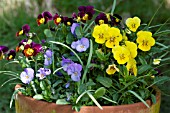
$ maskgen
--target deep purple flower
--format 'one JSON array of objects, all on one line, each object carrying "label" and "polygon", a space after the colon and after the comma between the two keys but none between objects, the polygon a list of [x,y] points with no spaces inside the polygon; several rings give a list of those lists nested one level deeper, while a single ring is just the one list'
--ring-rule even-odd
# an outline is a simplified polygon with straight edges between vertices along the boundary
[{"label": "deep purple flower", "polygon": [[104,24],[108,24],[108,19],[105,13],[100,13],[97,17],[96,16],[95,23],[99,25]]},{"label": "deep purple flower", "polygon": [[42,24],[46,24],[48,21],[53,19],[52,14],[50,12],[47,11],[43,12],[43,13],[38,15],[37,20],[37,22],[38,26]]},{"label": "deep purple flower", "polygon": [[26,57],[35,56],[42,51],[42,46],[39,44],[37,44],[33,42],[31,44],[27,44],[24,46],[24,50],[23,53]]},{"label": "deep purple flower", "polygon": [[44,55],[45,59],[44,61],[44,65],[47,66],[52,64],[52,58],[53,52],[49,49],[47,50],[46,51]]},{"label": "deep purple flower", "polygon": [[23,25],[21,30],[16,33],[16,36],[18,36],[26,34],[30,31],[30,26],[28,24],[24,24],[26,25]]},{"label": "deep purple flower", "polygon": [[0,60],[3,59],[4,55],[4,52],[5,54],[8,50],[8,47],[4,46],[0,46]]},{"label": "deep purple flower", "polygon": [[25,68],[24,70],[20,75],[21,81],[26,84],[28,84],[33,80],[34,76],[34,70],[31,68]]},{"label": "deep purple flower", "polygon": [[7,60],[10,60],[15,58],[16,54],[15,50],[10,50],[7,57]]},{"label": "deep purple flower", "polygon": [[56,13],[53,18],[55,24],[57,25],[61,23],[63,18],[62,17],[57,14],[59,13]]},{"label": "deep purple flower", "polygon": [[37,72],[36,77],[39,77],[40,80],[44,79],[46,76],[51,74],[51,70],[46,68],[40,68]]},{"label": "deep purple flower", "polygon": [[74,36],[75,35],[75,31],[76,27],[80,26],[81,25],[77,23],[73,23],[71,27],[71,32]]},{"label": "deep purple flower", "polygon": [[64,71],[67,71],[68,66],[73,63],[75,63],[73,61],[69,59],[65,59],[63,56],[62,59],[61,66],[62,66]]},{"label": "deep purple flower", "polygon": [[66,17],[62,17],[62,23],[64,23],[66,25],[71,26],[74,22],[75,21],[71,18]]},{"label": "deep purple flower", "polygon": [[46,43],[46,40],[44,39],[40,41],[42,42],[42,44]]},{"label": "deep purple flower", "polygon": [[76,63],[73,63],[69,65],[67,69],[67,74],[70,75],[71,75],[71,79],[74,81],[80,81],[81,74],[82,66],[81,65]]},{"label": "deep purple flower", "polygon": [[89,47],[89,39],[83,37],[83,38],[80,39],[80,40],[73,42],[72,42],[71,46],[72,48],[77,50],[78,52],[82,52],[86,51]]},{"label": "deep purple flower", "polygon": [[57,75],[61,77],[62,76],[64,75],[59,71],[57,71],[56,74]]},{"label": "deep purple flower", "polygon": [[109,23],[113,26],[120,24],[120,23],[122,19],[123,18],[119,15],[117,14],[115,14],[112,16],[110,15],[111,22]]}]

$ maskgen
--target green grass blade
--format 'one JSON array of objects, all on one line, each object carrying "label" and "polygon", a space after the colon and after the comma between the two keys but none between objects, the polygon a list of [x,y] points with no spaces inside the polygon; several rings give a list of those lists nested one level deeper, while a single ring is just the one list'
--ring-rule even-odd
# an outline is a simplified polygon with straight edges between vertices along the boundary
[{"label": "green grass blade", "polygon": [[113,15],[116,5],[116,0],[114,0],[113,3],[111,13],[111,15]]},{"label": "green grass blade", "polygon": [[77,104],[82,97],[88,92],[86,91],[84,92],[77,98],[76,103]]},{"label": "green grass blade", "polygon": [[151,107],[139,96],[136,92],[135,92],[131,90],[127,91],[132,94],[136,97],[142,102],[149,108]]},{"label": "green grass blade", "polygon": [[4,82],[1,86],[2,87],[9,82],[15,80],[19,78],[12,78]]},{"label": "green grass blade", "polygon": [[117,104],[117,102],[110,99],[103,96],[101,98],[105,99],[106,100],[115,104]]}]

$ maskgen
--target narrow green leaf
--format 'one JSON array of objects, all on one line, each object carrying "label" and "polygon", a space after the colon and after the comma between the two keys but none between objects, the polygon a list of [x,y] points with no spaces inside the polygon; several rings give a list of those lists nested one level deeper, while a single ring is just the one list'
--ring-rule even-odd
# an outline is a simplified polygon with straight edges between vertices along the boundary
[{"label": "narrow green leaf", "polygon": [[53,74],[54,74],[60,70],[64,68],[63,67],[59,67],[61,68],[56,68],[58,69],[54,70]]},{"label": "narrow green leaf", "polygon": [[138,57],[142,65],[146,65],[147,63],[147,62],[144,57],[139,55]]},{"label": "narrow green leaf", "polygon": [[58,99],[56,102],[57,105],[64,105],[71,104],[69,102],[64,99]]},{"label": "narrow green leaf", "polygon": [[108,88],[112,86],[112,80],[110,78],[106,77],[98,76],[96,80],[104,86]]},{"label": "narrow green leaf", "polygon": [[9,82],[15,80],[19,78],[12,78],[4,82],[1,86],[2,87]]},{"label": "narrow green leaf", "polygon": [[116,0],[114,0],[113,3],[111,13],[112,16],[114,13],[114,12],[116,5]]},{"label": "narrow green leaf", "polygon": [[88,95],[96,105],[102,110],[104,109],[102,107],[93,96],[88,90],[87,93]]},{"label": "narrow green leaf", "polygon": [[97,89],[94,94],[94,97],[98,98],[102,96],[106,93],[106,89],[103,87],[101,87]]},{"label": "narrow green leaf", "polygon": [[151,66],[146,64],[147,65],[143,65],[138,68],[138,74],[141,74],[151,69],[152,67]]},{"label": "narrow green leaf", "polygon": [[59,84],[63,82],[62,80],[58,80],[51,86],[54,88],[59,85]]},{"label": "narrow green leaf", "polygon": [[75,39],[71,33],[69,33],[66,37],[66,42],[67,44],[71,44],[74,40]]},{"label": "narrow green leaf", "polygon": [[149,108],[151,107],[139,96],[136,92],[135,92],[131,90],[127,91],[132,94],[136,97],[142,102]]},{"label": "narrow green leaf", "polygon": [[165,30],[163,31],[158,32],[154,34],[153,35],[153,36],[157,36],[162,35],[170,34],[170,30]]},{"label": "narrow green leaf", "polygon": [[115,104],[117,104],[117,102],[110,99],[103,96],[101,98],[105,99],[106,100]]},{"label": "narrow green leaf", "polygon": [[43,96],[44,95],[38,94],[34,95],[33,98],[37,100],[41,100],[44,99]]},{"label": "narrow green leaf", "polygon": [[154,105],[156,102],[156,96],[152,94],[151,93],[151,98]]},{"label": "narrow green leaf", "polygon": [[76,105],[79,101],[87,92],[86,91],[84,92],[77,98],[76,103]]}]

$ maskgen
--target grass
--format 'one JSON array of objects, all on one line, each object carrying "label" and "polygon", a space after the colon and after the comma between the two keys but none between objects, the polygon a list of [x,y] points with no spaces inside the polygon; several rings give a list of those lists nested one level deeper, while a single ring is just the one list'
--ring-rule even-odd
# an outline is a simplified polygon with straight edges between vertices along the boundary
[{"label": "grass", "polygon": [[[30,13],[30,17],[23,9],[25,9],[24,5],[21,5],[21,6],[15,9],[16,10],[9,9],[9,12],[5,12],[2,17],[1,15],[0,18],[0,45],[5,45],[11,48],[14,48],[23,37],[19,38],[16,38],[15,35],[16,31],[19,30],[22,25],[27,23],[28,24],[34,27],[31,27],[31,31],[40,32],[42,27],[41,25],[39,29],[35,29],[34,26],[38,26],[36,24],[36,18],[34,18]],[[138,16],[143,20],[141,21],[147,24],[159,6],[161,2],[161,0],[148,0],[144,2],[142,1],[144,0],[118,0],[117,2],[118,4],[114,12],[123,16],[124,20],[128,17],[133,16]],[[108,12],[111,10],[112,4],[112,0],[88,0],[91,2],[87,2],[86,0],[82,1],[72,0],[53,0],[52,2],[53,14],[57,12],[60,12],[60,14],[71,16],[71,12],[78,12],[77,7],[81,5],[92,5],[97,9]],[[14,84],[8,84],[3,87],[0,87],[0,113],[15,113],[14,106],[10,109],[9,106],[10,98],[14,89]],[[156,16],[155,16],[153,21],[151,25],[163,23],[169,18],[169,13],[170,9],[166,9],[165,6],[165,2],[163,5]],[[170,107],[169,99],[170,101],[170,96],[163,96],[162,101],[161,108],[161,112],[159,113],[168,113],[170,110],[169,105]],[[0,70],[8,70],[12,68],[13,70],[18,69],[16,65],[5,66],[3,65],[7,62],[5,61],[0,61]],[[11,77],[4,75],[0,75],[0,85]],[[170,94],[170,87],[164,87],[165,89],[165,93]],[[38,0],[37,4],[42,5],[42,0]],[[170,26],[166,26],[162,28],[165,29],[170,29]],[[40,7],[39,9],[40,11],[47,10]],[[165,85],[170,86],[170,82]],[[43,36],[39,36],[42,38],[43,40]],[[167,70],[168,68],[165,67]],[[153,5],[148,5],[151,4]]]}]

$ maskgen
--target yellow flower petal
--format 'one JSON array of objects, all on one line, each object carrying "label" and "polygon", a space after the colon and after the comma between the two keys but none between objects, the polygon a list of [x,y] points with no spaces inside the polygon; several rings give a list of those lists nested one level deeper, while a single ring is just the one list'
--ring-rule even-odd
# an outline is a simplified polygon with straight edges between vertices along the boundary
[{"label": "yellow flower petal", "polygon": [[115,66],[117,65],[113,64],[111,66],[110,64],[106,70],[106,73],[110,75],[115,73],[116,71],[119,72],[119,69]]},{"label": "yellow flower petal", "polygon": [[136,32],[136,31],[140,25],[141,21],[138,17],[132,17],[134,18],[129,18],[126,20],[126,24],[129,29],[134,32]]}]

